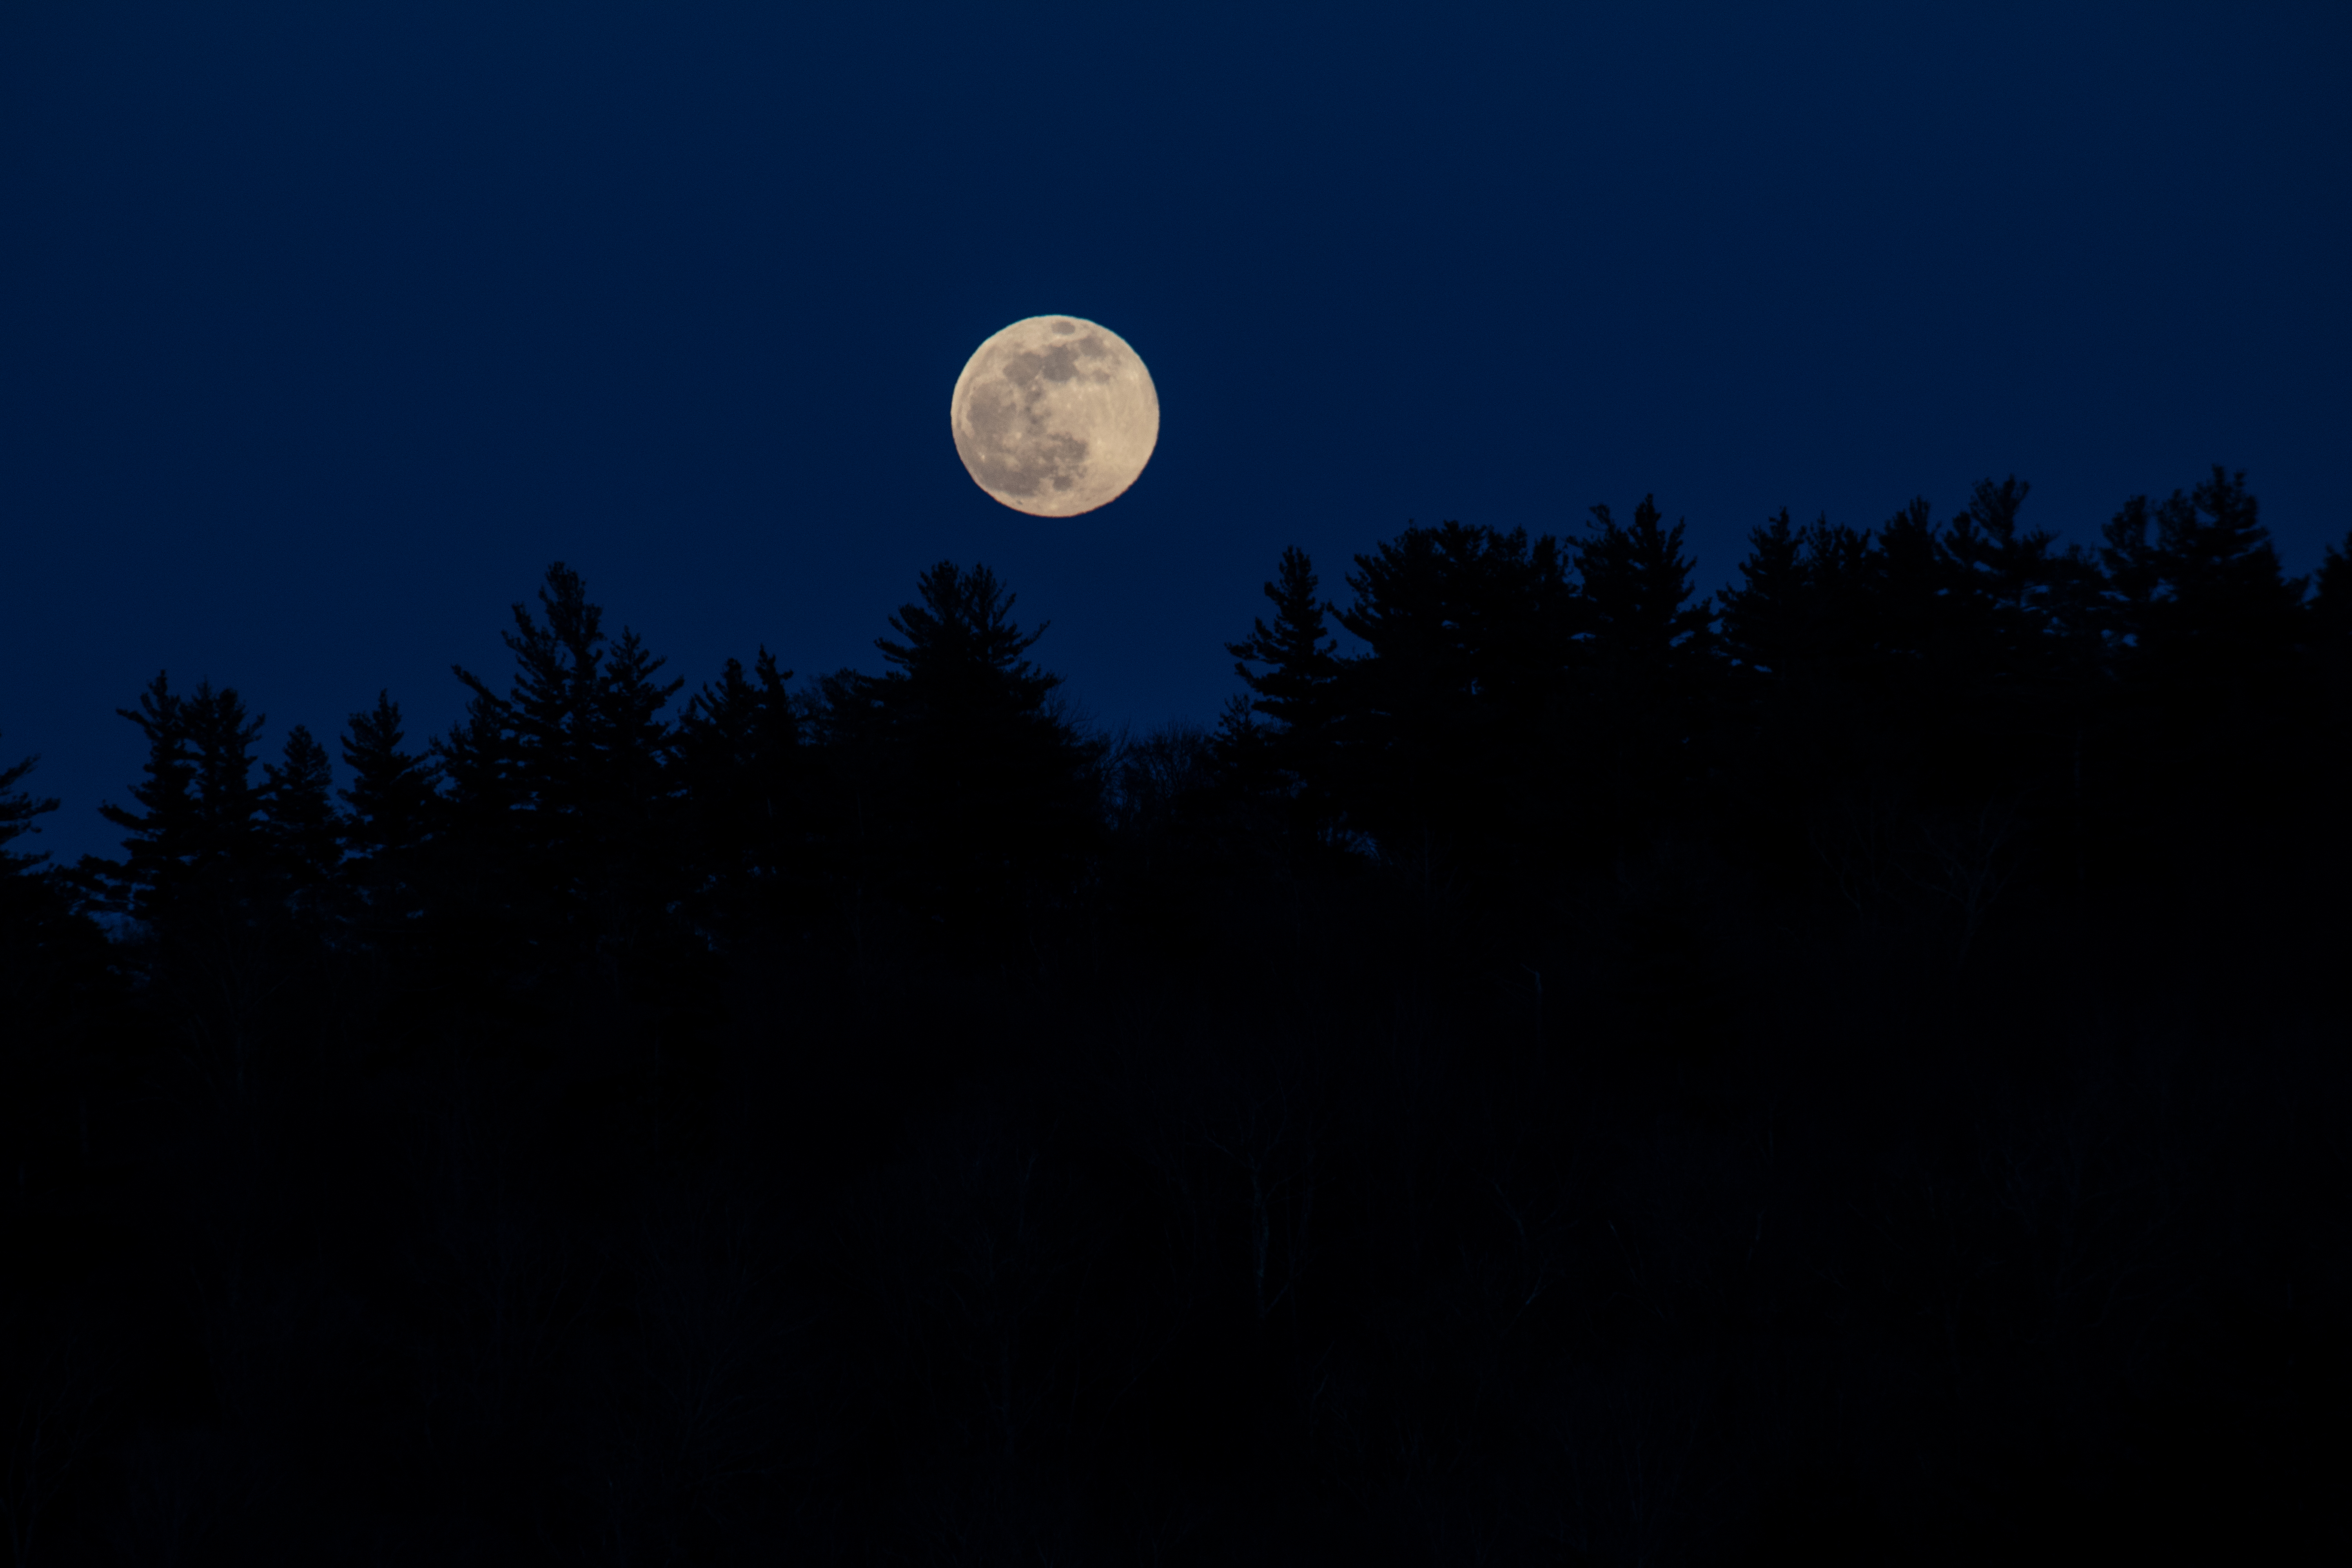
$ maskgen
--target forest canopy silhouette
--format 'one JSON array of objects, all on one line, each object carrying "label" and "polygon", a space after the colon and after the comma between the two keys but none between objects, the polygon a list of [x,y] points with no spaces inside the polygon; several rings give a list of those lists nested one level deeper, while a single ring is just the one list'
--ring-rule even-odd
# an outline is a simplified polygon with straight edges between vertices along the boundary
[{"label": "forest canopy silhouette", "polygon": [[759,1561],[778,1542],[826,1561],[1454,1561],[1474,1538],[1517,1562],[1961,1561],[2144,1529],[2243,1553],[2347,1528],[2315,1505],[2344,1381],[2347,1276],[2342,890],[2352,864],[2352,537],[2308,579],[2285,577],[2242,474],[2216,467],[2189,490],[2127,500],[2088,547],[2025,523],[2026,483],[1986,480],[1946,520],[1918,500],[1871,529],[1770,518],[1719,599],[1695,596],[1682,523],[1598,505],[1562,538],[1448,521],[1382,539],[1339,573],[1284,549],[1255,620],[1223,647],[1242,689],[1213,721],[1107,734],[1085,720],[991,569],[942,561],[884,623],[877,668],[796,675],[763,645],[688,687],[562,562],[512,614],[508,670],[452,669],[471,698],[448,733],[414,737],[392,692],[363,693],[338,736],[268,726],[238,688],[157,675],[121,709],[147,758],[105,816],[121,851],[59,867],[38,853],[37,757],[0,771],[0,984],[16,1282],[5,1289],[6,1511],[17,1562],[402,1559]]}]

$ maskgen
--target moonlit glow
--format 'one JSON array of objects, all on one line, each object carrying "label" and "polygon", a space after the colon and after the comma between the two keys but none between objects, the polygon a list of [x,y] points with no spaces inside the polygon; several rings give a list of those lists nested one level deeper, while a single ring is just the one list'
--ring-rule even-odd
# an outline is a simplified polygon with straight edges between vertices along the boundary
[{"label": "moonlit glow", "polygon": [[1097,509],[1124,493],[1139,476],[1155,448],[1160,419],[1156,389],[1140,358],[1118,334],[1086,319],[1049,315],[1024,319],[993,334],[973,353],[958,380],[951,403],[951,426],[957,450],[973,480],[995,500],[1037,517],[1068,517]]}]

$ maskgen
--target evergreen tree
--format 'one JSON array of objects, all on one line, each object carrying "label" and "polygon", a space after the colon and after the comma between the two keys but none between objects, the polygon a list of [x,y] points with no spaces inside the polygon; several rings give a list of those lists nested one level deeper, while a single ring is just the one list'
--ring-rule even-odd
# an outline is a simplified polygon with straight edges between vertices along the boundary
[{"label": "evergreen tree", "polygon": [[1024,658],[1050,624],[1024,635],[1010,615],[1015,599],[983,564],[967,571],[942,561],[919,579],[919,602],[904,605],[888,622],[897,637],[876,640],[889,670],[835,683],[833,726],[864,759],[850,775],[865,824],[866,862],[882,874],[904,907],[971,942],[988,939],[987,919],[1024,908],[1034,912],[1072,889],[1085,871],[1100,829],[1102,745],[1079,737],[1054,694],[1061,680]]},{"label": "evergreen tree", "polygon": [[341,744],[344,763],[352,772],[351,788],[336,793],[348,809],[339,818],[345,854],[343,879],[361,907],[356,912],[369,941],[381,947],[406,943],[405,929],[423,911],[421,879],[435,814],[443,804],[436,794],[436,769],[428,760],[403,752],[400,708],[381,689],[375,708],[352,712]]},{"label": "evergreen tree", "polygon": [[[1886,641],[1882,600],[1886,563],[1873,531],[1829,524],[1824,514],[1805,531],[1804,549],[1808,605],[1805,629],[1790,665],[1815,678],[1833,672],[1854,677],[1879,657]],[[1914,503],[1913,515],[1925,509],[1923,503]]]},{"label": "evergreen tree", "polygon": [[1644,842],[1667,823],[1692,813],[1716,737],[1715,619],[1711,599],[1691,600],[1691,560],[1681,553],[1685,524],[1665,529],[1653,498],[1644,496],[1631,528],[1617,523],[1606,505],[1592,506],[1592,532],[1574,545],[1585,631],[1580,672],[1586,723],[1605,752],[1612,792],[1609,823],[1586,822],[1588,834],[1614,840],[1619,847]]},{"label": "evergreen tree", "polygon": [[1811,607],[1803,534],[1793,526],[1785,506],[1768,524],[1749,531],[1749,553],[1739,566],[1743,585],[1726,591],[1720,618],[1719,647],[1736,668],[1762,675],[1785,674],[1805,642]]},{"label": "evergreen tree", "polygon": [[51,857],[47,853],[35,854],[5,847],[18,837],[41,831],[33,822],[36,817],[59,809],[59,801],[54,797],[37,799],[17,786],[33,770],[41,759],[34,753],[11,768],[0,769],[0,879],[30,875]]},{"label": "evergreen tree", "polygon": [[184,719],[195,772],[198,879],[217,886],[226,898],[241,900],[257,891],[267,862],[261,826],[262,798],[252,779],[252,747],[265,725],[265,715],[249,715],[234,688],[214,689],[205,680],[184,705]]},{"label": "evergreen tree", "polygon": [[1607,505],[1591,507],[1596,530],[1573,547],[1585,610],[1584,627],[1592,671],[1662,688],[1688,680],[1706,665],[1714,650],[1712,599],[1690,603],[1692,561],[1681,555],[1685,524],[1664,530],[1653,498],[1644,496],[1631,528],[1616,524]]},{"label": "evergreen tree", "polygon": [[352,787],[336,793],[349,810],[341,817],[342,842],[349,855],[381,864],[414,854],[426,838],[435,787],[434,770],[427,760],[399,750],[404,738],[399,706],[382,689],[375,709],[352,712],[347,720],[348,731],[341,742],[344,763],[352,771]]},{"label": "evergreen tree", "polygon": [[1732,834],[1748,856],[1781,878],[1811,862],[1789,832],[1833,769],[1830,759],[1853,745],[1854,677],[1862,661],[1874,657],[1878,635],[1870,616],[1876,574],[1869,533],[1829,524],[1825,516],[1800,529],[1784,508],[1765,526],[1749,532],[1750,553],[1739,567],[1743,583],[1726,593],[1718,639],[1742,707],[1731,763],[1740,784]]},{"label": "evergreen tree", "polygon": [[1325,621],[1332,607],[1317,596],[1318,580],[1307,553],[1292,545],[1281,555],[1276,580],[1263,586],[1276,613],[1271,628],[1258,617],[1249,637],[1224,646],[1253,697],[1234,718],[1220,752],[1223,763],[1244,792],[1268,794],[1289,803],[1283,813],[1294,836],[1303,843],[1328,841],[1339,827],[1331,773],[1335,764],[1338,687],[1341,666]]},{"label": "evergreen tree", "polygon": [[304,725],[291,727],[283,750],[283,765],[265,764],[262,799],[266,815],[264,831],[272,862],[298,909],[315,910],[324,891],[333,884],[340,865],[341,824],[331,800],[331,772],[328,754]]},{"label": "evergreen tree", "polygon": [[2216,463],[2209,478],[2185,495],[2178,489],[2151,512],[2147,496],[2133,496],[2105,527],[2100,554],[2108,574],[2115,631],[2131,648],[2125,664],[2136,678],[2179,697],[2200,691],[2207,705],[2241,700],[2280,675],[2296,644],[2306,579],[2286,580],[2242,469],[2232,477]]},{"label": "evergreen tree", "polygon": [[680,784],[667,764],[673,752],[673,731],[658,715],[685,683],[681,677],[662,684],[654,679],[667,660],[650,654],[635,630],[625,627],[608,655],[589,710],[591,780],[579,803],[579,838],[598,914],[598,939],[608,953],[641,944],[667,926],[666,912],[691,889],[682,861]]},{"label": "evergreen tree", "polygon": [[1816,769],[1904,795],[1917,788],[1974,797],[1978,784],[1959,778],[1976,768],[1978,735],[1969,703],[1992,624],[1990,600],[1978,595],[1971,574],[1948,548],[1926,499],[1916,498],[1871,533],[1818,524],[1807,546],[1816,615],[1816,640],[1803,698],[1804,745],[1820,752]]},{"label": "evergreen tree", "polygon": [[198,849],[196,766],[185,723],[184,699],[169,690],[168,672],[159,672],[132,709],[117,709],[116,713],[137,726],[149,742],[142,780],[130,788],[137,811],[109,802],[99,806],[100,816],[125,833],[121,860],[85,855],[76,869],[76,884],[96,907],[153,925],[161,923],[184,895]]},{"label": "evergreen tree", "polygon": [[2309,607],[2312,622],[2320,644],[2339,648],[2352,647],[2352,533],[2347,535],[2341,548],[2332,544],[2325,547],[2323,562],[2315,578],[2315,592]]},{"label": "evergreen tree", "polygon": [[21,1044],[33,1045],[33,1032],[47,1023],[41,1007],[78,985],[90,985],[103,972],[103,933],[72,908],[68,874],[44,867],[50,856],[8,847],[19,838],[41,830],[32,819],[57,810],[57,797],[36,797],[18,787],[41,761],[37,752],[10,769],[0,769],[0,1032],[15,1032]]},{"label": "evergreen tree", "polygon": [[446,863],[453,858],[480,864],[486,857],[503,862],[514,859],[520,826],[516,820],[528,805],[503,700],[480,692],[467,703],[464,718],[446,735],[428,742],[429,764],[448,787],[430,799],[423,838],[443,845],[448,852],[436,858]]},{"label": "evergreen tree", "polygon": [[1990,479],[1977,483],[1970,505],[1957,516],[1941,544],[1972,600],[1982,607],[1970,653],[1983,680],[1997,686],[2019,686],[2044,692],[2053,682],[2082,680],[2099,652],[2096,605],[2099,584],[2096,564],[2078,545],[2057,552],[2055,534],[2042,528],[2021,533],[2016,520],[2031,487],[2011,476],[1997,486]]},{"label": "evergreen tree", "polygon": [[[1286,733],[1302,737],[1319,733],[1331,722],[1333,689],[1340,667],[1325,620],[1332,606],[1317,597],[1318,580],[1309,557],[1294,545],[1282,553],[1276,580],[1264,584],[1263,593],[1276,606],[1276,621],[1270,629],[1263,618],[1255,619],[1252,635],[1225,647],[1236,658],[1235,670],[1255,695],[1254,713],[1280,725]],[[1254,663],[1266,667],[1262,674],[1248,668]]]},{"label": "evergreen tree", "polygon": [[2262,856],[2293,854],[2284,823],[2303,815],[2293,796],[2327,787],[2319,778],[2316,670],[2300,654],[2309,629],[2302,603],[2307,581],[2286,579],[2241,470],[2232,476],[2216,463],[2206,480],[2151,509],[2145,495],[2129,499],[2103,531],[2116,668],[2124,682],[2104,773],[2126,784],[2110,803],[2107,856],[2115,870],[2125,870],[2134,845],[2161,844],[2177,859],[2198,845],[2205,865],[2217,871]]},{"label": "evergreen tree", "polygon": [[608,658],[601,606],[588,603],[581,576],[560,562],[551,564],[540,594],[544,626],[520,603],[511,606],[517,630],[501,635],[518,667],[507,697],[460,666],[452,669],[474,693],[465,722],[434,747],[452,787],[443,817],[449,827],[438,860],[470,859],[477,868],[455,872],[459,882],[478,887],[485,868],[516,883],[506,912],[555,942],[541,962],[562,968],[609,956],[633,942],[662,906],[652,868],[664,856],[668,791],[660,761],[668,741],[656,714],[684,681],[657,685],[651,678],[661,665],[626,628]]},{"label": "evergreen tree", "polygon": [[1929,686],[1947,687],[1955,672],[1961,641],[1958,623],[1972,606],[1963,573],[1945,548],[1927,499],[1917,497],[1879,528],[1868,556],[1871,626],[1875,655],[1872,672],[1882,694],[1904,700],[1922,696]]},{"label": "evergreen tree", "polygon": [[749,925],[785,917],[807,897],[813,869],[804,852],[810,829],[802,725],[786,683],[793,678],[762,646],[749,677],[739,659],[728,658],[717,687],[707,684],[686,704],[672,744],[688,817],[688,835],[697,885],[695,901],[701,917],[738,934]]},{"label": "evergreen tree", "polygon": [[[503,700],[478,689],[450,732],[428,742],[429,765],[445,787],[429,795],[415,857],[418,931],[415,940],[463,967],[483,973],[512,976],[542,961],[548,944],[542,936],[558,920],[536,880],[527,877],[524,816],[528,804]],[[372,882],[398,878],[401,856],[387,855],[362,874]],[[387,919],[405,912],[395,895],[373,921],[383,933]]]},{"label": "evergreen tree", "polygon": [[1370,832],[1385,860],[1408,867],[1434,886],[1448,865],[1466,864],[1479,875],[1534,873],[1549,857],[1573,784],[1574,749],[1565,700],[1580,605],[1568,584],[1558,542],[1449,521],[1433,529],[1412,527],[1357,562],[1347,580],[1357,598],[1338,621],[1370,650],[1343,665],[1338,687],[1343,811]]},{"label": "evergreen tree", "polygon": [[1949,746],[1933,764],[1955,789],[1981,803],[2039,801],[2034,815],[2046,826],[2063,828],[2072,861],[2083,829],[2082,758],[2102,684],[2102,582],[2096,563],[2079,545],[2057,552],[2055,535],[2047,530],[2021,531],[2017,520],[2030,487],[2011,477],[1998,484],[1983,479],[1943,537],[1942,549],[1955,574],[1953,611],[1965,689],[1956,701]]}]

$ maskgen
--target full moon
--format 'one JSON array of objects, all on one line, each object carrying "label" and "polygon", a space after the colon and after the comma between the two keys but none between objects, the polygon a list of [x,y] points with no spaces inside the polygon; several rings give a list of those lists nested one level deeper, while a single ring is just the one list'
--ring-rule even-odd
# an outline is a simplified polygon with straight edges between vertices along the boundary
[{"label": "full moon", "polygon": [[1118,334],[1084,319],[1050,315],[1020,320],[987,339],[971,356],[958,380],[951,402],[951,428],[958,453],[975,483],[1004,506],[1035,516],[1069,517],[1100,508],[1126,491],[1144,469],[1155,447],[1159,426],[1157,391],[1140,358]]}]

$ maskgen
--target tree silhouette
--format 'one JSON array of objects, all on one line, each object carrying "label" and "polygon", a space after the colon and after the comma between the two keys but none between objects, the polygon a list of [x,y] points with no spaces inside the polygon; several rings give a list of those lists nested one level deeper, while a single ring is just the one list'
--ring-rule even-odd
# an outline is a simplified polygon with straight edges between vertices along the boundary
[{"label": "tree silhouette", "polygon": [[1570,546],[1580,584],[1582,639],[1578,664],[1580,719],[1608,760],[1604,764],[1615,786],[1604,817],[1588,816],[1584,827],[1595,839],[1620,847],[1645,845],[1665,820],[1691,814],[1711,748],[1718,696],[1712,600],[1691,601],[1691,561],[1681,554],[1684,523],[1664,530],[1653,497],[1644,496],[1629,528],[1615,521],[1607,505],[1593,505],[1591,531]]},{"label": "tree silhouette", "polygon": [[[524,847],[516,830],[527,803],[501,699],[479,690],[467,701],[464,720],[427,743],[430,764],[444,786],[431,796],[424,832],[418,835],[418,876],[426,889],[421,910],[432,947],[483,974],[514,974],[525,969],[551,937],[545,900],[535,883],[526,880]],[[383,868],[396,874],[400,858],[391,855]]]},{"label": "tree silhouette", "polygon": [[539,596],[547,624],[540,625],[521,603],[511,606],[516,630],[501,635],[517,665],[508,696],[460,666],[452,669],[473,692],[466,721],[433,747],[451,784],[437,861],[477,894],[487,879],[511,880],[513,898],[527,901],[544,942],[535,964],[543,973],[594,967],[641,939],[665,902],[655,868],[666,856],[670,788],[662,765],[668,732],[656,715],[684,681],[653,682],[663,660],[651,657],[632,630],[607,648],[601,607],[588,602],[580,574],[558,562],[550,566]]},{"label": "tree silhouette", "polygon": [[1718,648],[1736,668],[1760,676],[1785,674],[1808,643],[1812,607],[1811,582],[1805,556],[1807,536],[1793,526],[1785,506],[1768,524],[1749,531],[1748,555],[1738,565],[1742,584],[1726,591],[1719,617]]},{"label": "tree silhouette", "polygon": [[738,659],[728,658],[717,687],[707,684],[686,704],[672,745],[688,815],[688,847],[698,916],[730,940],[740,940],[752,927],[802,918],[809,913],[816,868],[811,864],[809,764],[785,671],[761,646],[750,678]]},{"label": "tree silhouette", "polygon": [[1381,857],[1434,885],[1463,861],[1488,871],[1548,859],[1573,766],[1565,703],[1580,606],[1567,582],[1558,542],[1448,521],[1434,528],[1412,527],[1357,560],[1348,581],[1357,598],[1338,620],[1370,651],[1344,664],[1339,689],[1340,751],[1348,781],[1339,804],[1377,840]]},{"label": "tree silhouette", "polygon": [[2348,534],[2341,548],[2334,544],[2325,546],[2323,563],[2315,577],[2315,594],[2309,609],[2319,638],[2323,645],[2339,648],[2352,642],[2352,534]]},{"label": "tree silhouette", "polygon": [[2306,579],[2286,580],[2242,470],[2231,476],[2216,463],[2209,478],[2185,495],[2177,489],[2151,513],[2147,496],[2133,496],[2104,529],[2100,555],[2109,575],[2115,628],[2130,650],[2123,661],[2126,673],[2178,700],[2197,692],[2209,703],[2245,695],[2279,672],[2292,656]]},{"label": "tree silhouette", "polygon": [[[2002,1558],[2108,1539],[2116,1523],[2266,1560],[2346,1535],[2324,1458],[2347,1394],[2337,1142],[2352,1095],[2336,1043],[2352,688],[2352,539],[2327,550],[2308,604],[2270,554],[2242,478],[2221,473],[2186,496],[2129,503],[2096,555],[2028,525],[2022,481],[1986,479],[1943,525],[1916,500],[1876,530],[1767,520],[1716,616],[1653,498],[1562,542],[1456,523],[1406,530],[1358,555],[1343,616],[1290,548],[1246,637],[1194,650],[1241,679],[1218,732],[1180,720],[1108,747],[1084,730],[987,569],[932,566],[877,642],[883,671],[793,679],[763,645],[664,717],[677,685],[560,563],[510,628],[511,683],[466,677],[466,718],[416,758],[387,691],[348,719],[343,790],[304,727],[251,779],[259,721],[233,689],[151,683],[132,708],[146,765],[111,823],[123,857],[60,874],[24,850],[33,758],[0,773],[0,1174],[12,1221],[0,1301],[0,1413],[15,1419],[0,1501],[41,1499],[43,1539],[63,1558],[185,1554],[203,1495],[250,1491],[268,1507],[213,1511],[204,1552],[239,1563],[349,1556],[843,1562],[953,1555],[1102,1562],[1262,1539],[1274,1556],[1378,1561],[1406,1538],[1526,1561]],[[429,1521],[366,1478],[442,1477]],[[1362,832],[1370,847],[1300,858],[1284,837]],[[70,893],[137,914],[110,938]]]},{"label": "tree silhouette", "polygon": [[343,853],[339,878],[348,896],[347,914],[368,946],[383,953],[408,953],[417,942],[415,922],[424,914],[425,860],[436,815],[446,806],[436,795],[436,771],[429,760],[404,752],[400,709],[381,688],[375,707],[350,713],[339,745],[352,779],[349,788],[335,792],[346,809],[336,816]]},{"label": "tree silhouette", "polygon": [[905,605],[888,622],[897,637],[876,640],[888,670],[836,683],[829,723],[854,756],[847,780],[862,826],[863,857],[906,910],[985,946],[989,917],[1032,911],[1077,885],[1100,830],[1102,744],[1078,736],[1054,695],[1061,681],[1023,657],[1046,631],[1046,623],[1024,635],[1010,616],[1015,598],[984,564],[967,570],[942,561],[919,578],[919,602]]},{"label": "tree silhouette", "polygon": [[2113,666],[2122,683],[2109,725],[2113,773],[2127,785],[2111,800],[2108,855],[2120,862],[2134,841],[2165,843],[2177,857],[2189,854],[2182,830],[2192,820],[2221,858],[2280,850],[2273,826],[2302,813],[2277,810],[2279,791],[2313,783],[2316,672],[2298,655],[2305,626],[2303,579],[2286,580],[2242,470],[2232,476],[2217,464],[2205,480],[2151,509],[2146,496],[2133,496],[2102,531]]},{"label": "tree silhouette", "polygon": [[195,762],[199,812],[215,853],[233,858],[256,830],[261,804],[252,778],[252,748],[265,726],[267,716],[248,713],[239,694],[232,688],[215,689],[204,680],[185,704],[184,715]]},{"label": "tree silhouette", "polygon": [[344,847],[349,855],[384,869],[415,853],[426,839],[435,790],[434,769],[425,758],[402,752],[401,709],[381,689],[375,708],[352,712],[341,745],[345,764],[352,772],[351,787],[336,793],[348,809],[340,816]]},{"label": "tree silhouette", "polygon": [[1594,531],[1571,547],[1585,605],[1584,637],[1590,649],[1589,679],[1639,681],[1666,689],[1703,667],[1713,652],[1711,600],[1690,603],[1692,562],[1680,553],[1685,527],[1681,521],[1665,531],[1653,497],[1643,497],[1630,528],[1616,523],[1607,505],[1593,506]]},{"label": "tree silhouette", "polygon": [[1264,595],[1276,605],[1274,625],[1255,618],[1251,636],[1225,646],[1253,698],[1224,729],[1222,759],[1243,794],[1274,796],[1296,852],[1333,843],[1341,825],[1334,788],[1340,660],[1326,624],[1332,606],[1317,597],[1318,580],[1307,552],[1290,545],[1280,559],[1276,579],[1264,585]]},{"label": "tree silhouette", "polygon": [[40,831],[33,819],[58,809],[60,802],[55,797],[37,799],[17,787],[39,763],[39,754],[29,755],[14,766],[0,770],[0,877],[26,876],[50,858],[47,853],[35,854],[5,847],[19,837]]},{"label": "tree silhouette", "polygon": [[2044,528],[2020,533],[2016,520],[2031,488],[2011,476],[1997,486],[1988,479],[1976,484],[1970,506],[1957,516],[1941,544],[1968,583],[1972,597],[1986,607],[1982,668],[1990,682],[2036,685],[2057,679],[2078,680],[2100,649],[2097,565],[2079,545],[2055,552],[2056,535]]},{"label": "tree silhouette", "polygon": [[331,772],[328,755],[305,725],[296,724],[289,730],[281,764],[265,764],[261,797],[269,860],[297,910],[312,917],[324,916],[320,902],[335,882],[341,866],[342,825],[331,797]]},{"label": "tree silhouette", "polygon": [[197,774],[180,697],[169,690],[168,672],[161,672],[141,695],[138,709],[117,709],[116,713],[137,726],[149,742],[142,780],[130,787],[137,811],[108,802],[99,806],[100,816],[127,834],[121,861],[87,854],[78,866],[78,879],[100,908],[152,924],[163,919],[180,895],[199,851]]},{"label": "tree silhouette", "polygon": [[41,761],[37,752],[0,772],[0,1026],[16,1034],[27,1053],[41,1046],[37,1031],[58,1025],[53,1005],[96,982],[105,970],[104,940],[97,926],[74,911],[68,874],[47,865],[50,856],[10,847],[16,842],[40,830],[34,820],[59,809],[57,797],[36,797],[19,786]]},{"label": "tree silhouette", "polygon": [[579,802],[580,837],[597,916],[597,942],[608,956],[649,950],[649,944],[667,945],[675,935],[668,911],[689,889],[678,856],[679,784],[670,774],[672,731],[659,713],[685,683],[682,677],[659,684],[653,679],[667,660],[651,655],[635,631],[625,627],[611,652],[591,710],[594,768]]},{"label": "tree silhouette", "polygon": [[[50,855],[10,847],[26,836],[41,831],[35,819],[59,809],[57,797],[36,797],[19,786],[41,761],[37,752],[0,771],[0,1028],[15,1037],[6,1057],[13,1069],[19,1055],[34,1057],[55,1045],[43,1032],[58,1029],[75,994],[90,992],[102,983],[107,970],[104,933],[73,907],[73,879],[68,871],[47,866]],[[0,1085],[0,1096],[17,1100],[27,1118],[34,1112],[23,1084]],[[10,1130],[21,1137],[25,1130],[14,1124]]]}]

